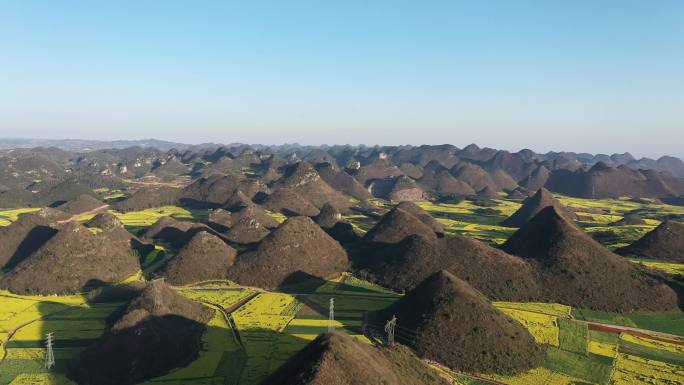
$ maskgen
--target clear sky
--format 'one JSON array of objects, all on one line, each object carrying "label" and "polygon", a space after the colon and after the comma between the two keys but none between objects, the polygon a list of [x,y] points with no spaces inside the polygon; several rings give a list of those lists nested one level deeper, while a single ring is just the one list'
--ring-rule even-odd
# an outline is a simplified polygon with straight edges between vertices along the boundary
[{"label": "clear sky", "polygon": [[561,150],[611,153],[629,151],[638,156],[684,155],[684,1],[678,0],[416,1],[190,1],[114,0],[110,1],[0,0],[0,137],[115,139],[155,138],[193,143],[203,142],[400,144],[451,143],[461,147],[470,143],[505,149]]}]

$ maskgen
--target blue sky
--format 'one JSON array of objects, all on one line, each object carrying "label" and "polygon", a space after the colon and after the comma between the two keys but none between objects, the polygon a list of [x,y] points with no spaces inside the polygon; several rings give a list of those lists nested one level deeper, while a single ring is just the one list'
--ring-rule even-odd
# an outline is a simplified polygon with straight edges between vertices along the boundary
[{"label": "blue sky", "polygon": [[637,156],[684,155],[684,2],[678,0],[608,1],[338,1],[62,1],[0,0],[0,137],[122,139],[150,137],[196,143],[200,142],[401,144],[450,143],[463,147],[472,142],[497,148],[599,152],[631,152]]}]

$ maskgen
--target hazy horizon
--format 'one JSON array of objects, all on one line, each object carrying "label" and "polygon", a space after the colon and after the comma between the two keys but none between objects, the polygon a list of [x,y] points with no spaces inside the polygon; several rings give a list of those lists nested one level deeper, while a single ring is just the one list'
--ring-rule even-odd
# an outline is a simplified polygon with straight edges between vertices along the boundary
[{"label": "hazy horizon", "polygon": [[77,138],[73,137],[67,138],[25,137],[0,137],[0,141],[6,140],[56,141],[94,141],[98,142],[135,141],[155,140],[194,146],[201,145],[225,145],[238,144],[253,145],[276,146],[283,145],[320,146],[325,146],[344,145],[373,147],[376,146],[402,146],[406,145],[415,147],[425,145],[453,145],[460,149],[472,144],[474,144],[481,148],[492,148],[496,150],[504,150],[513,153],[528,149],[533,151],[538,154],[545,154],[551,152],[570,152],[579,154],[582,153],[594,155],[611,155],[629,153],[636,159],[646,158],[657,159],[667,156],[683,158],[675,154],[655,154],[651,156],[634,153],[629,151],[611,152],[591,152],[579,150],[565,149],[552,149],[544,150],[527,147],[519,148],[496,147],[488,145],[485,143],[466,143],[462,144],[456,143],[437,142],[433,143],[399,143],[395,144],[379,143],[319,143],[285,142],[272,143],[264,142],[242,142],[226,140],[220,141],[203,141],[199,140],[186,142],[161,138],[148,137],[130,138],[101,139],[85,138]]},{"label": "hazy horizon", "polygon": [[58,0],[51,2],[17,2],[0,4],[0,137],[116,139],[121,138],[156,138],[186,143],[213,142],[331,144],[452,144],[462,147],[470,143],[512,151],[529,148],[537,152],[564,151],[610,154],[628,152],[637,157],[684,156],[684,114],[684,1],[665,1],[487,2],[440,1],[414,2],[346,2],[342,3],[129,1],[85,3]]}]

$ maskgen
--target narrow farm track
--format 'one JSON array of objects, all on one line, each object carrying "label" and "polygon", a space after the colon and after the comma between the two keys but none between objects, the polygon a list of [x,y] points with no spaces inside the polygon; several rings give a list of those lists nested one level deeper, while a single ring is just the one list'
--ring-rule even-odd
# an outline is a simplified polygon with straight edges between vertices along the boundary
[{"label": "narrow farm track", "polygon": [[489,379],[473,374],[467,374],[452,370],[444,366],[437,362],[426,359],[422,359],[427,365],[439,368],[437,369],[446,373],[453,373],[463,377],[469,378],[475,380],[492,385],[507,385],[507,384]]},{"label": "narrow farm track", "polygon": [[640,337],[663,342],[666,342],[679,345],[684,346],[684,337],[676,335],[637,328],[601,323],[583,321],[579,322],[585,322],[590,330],[598,331],[616,334],[624,333]]},{"label": "narrow farm track", "polygon": [[73,215],[70,218],[58,221],[56,222],[61,224],[69,222],[74,220],[81,216],[99,213],[99,212],[109,208],[110,206],[107,204],[100,206],[88,211]]}]

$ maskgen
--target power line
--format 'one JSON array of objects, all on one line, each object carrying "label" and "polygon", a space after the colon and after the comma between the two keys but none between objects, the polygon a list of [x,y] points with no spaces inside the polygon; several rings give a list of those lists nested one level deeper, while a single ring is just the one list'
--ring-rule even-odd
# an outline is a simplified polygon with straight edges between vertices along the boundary
[{"label": "power line", "polygon": [[55,366],[55,362],[53,350],[53,333],[51,332],[46,334],[46,348],[45,367],[49,370]]}]

